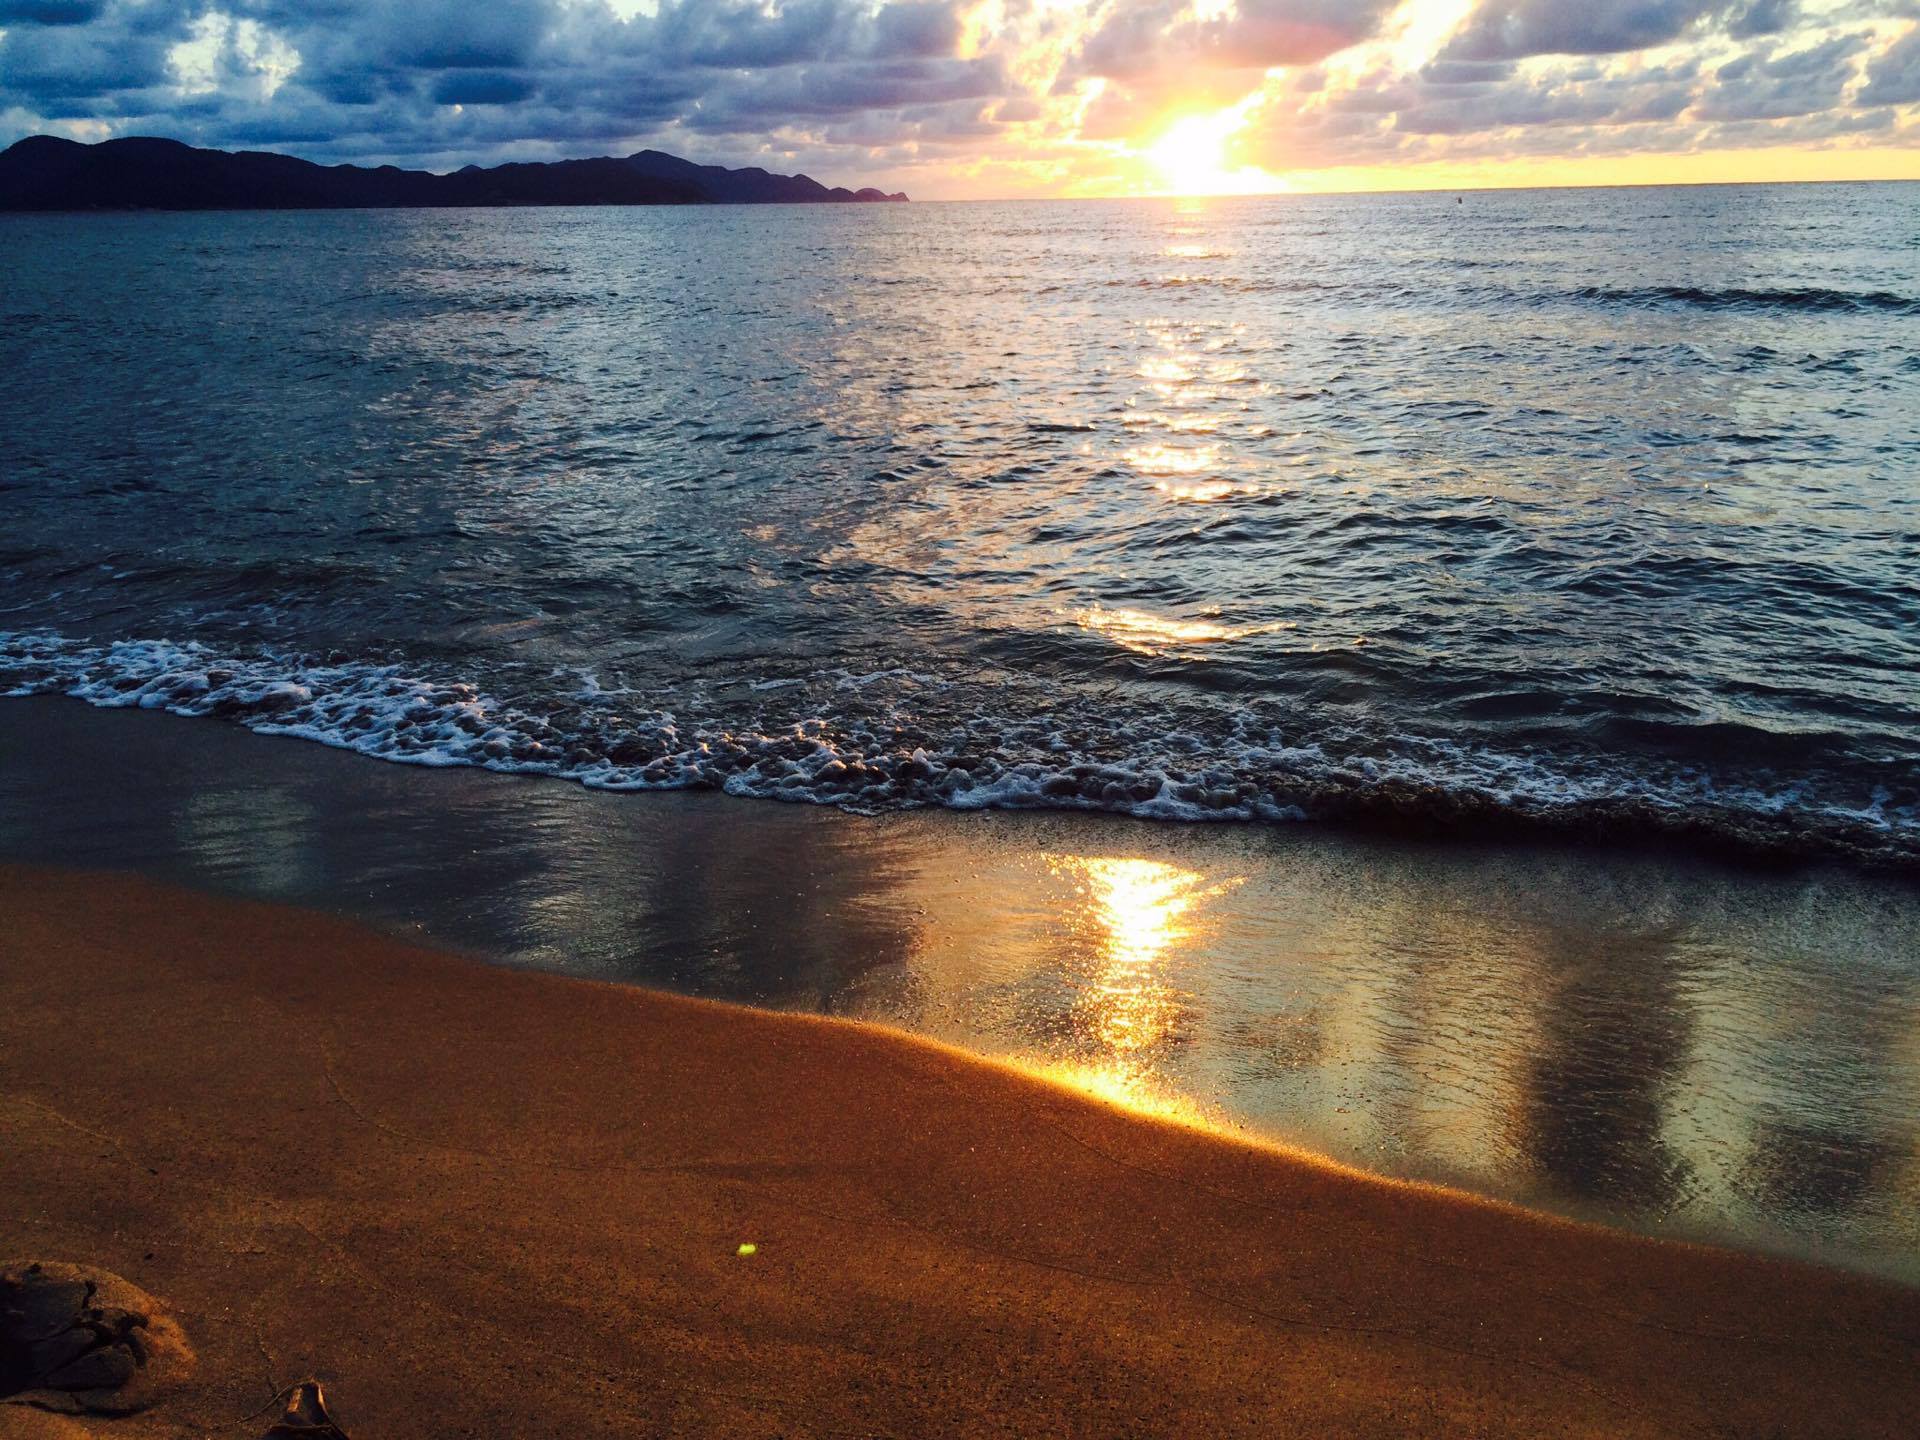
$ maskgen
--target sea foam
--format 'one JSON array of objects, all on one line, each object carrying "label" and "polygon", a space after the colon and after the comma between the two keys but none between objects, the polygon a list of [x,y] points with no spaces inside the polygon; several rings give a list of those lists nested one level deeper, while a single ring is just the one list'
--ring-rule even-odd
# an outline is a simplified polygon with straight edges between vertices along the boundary
[{"label": "sea foam", "polygon": [[1062,695],[1051,709],[1020,716],[971,692],[959,711],[939,709],[958,686],[908,666],[858,674],[841,671],[682,686],[649,697],[590,673],[502,672],[502,688],[432,675],[413,665],[149,639],[92,643],[49,633],[0,633],[0,695],[68,695],[93,704],[223,719],[262,734],[302,738],[392,762],[559,777],[611,792],[711,788],[736,796],[831,805],[864,812],[922,806],[1097,811],[1170,821],[1280,822],[1321,819],[1418,832],[1496,833],[1522,826],[1619,839],[1667,833],[1758,851],[1840,855],[1905,868],[1920,860],[1920,811],[1880,788],[1849,796],[1800,778],[1722,778],[1687,767],[1627,769],[1616,757],[1506,753],[1430,736],[1289,735],[1251,721],[1170,707],[1102,717]]}]

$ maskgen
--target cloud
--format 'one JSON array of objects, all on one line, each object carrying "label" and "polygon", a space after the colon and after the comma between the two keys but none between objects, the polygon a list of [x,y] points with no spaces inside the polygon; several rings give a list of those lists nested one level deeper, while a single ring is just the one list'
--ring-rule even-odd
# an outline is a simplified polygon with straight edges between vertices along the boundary
[{"label": "cloud", "polygon": [[1468,60],[1509,60],[1548,54],[1599,55],[1646,49],[1673,41],[1702,18],[1719,10],[1720,0],[1552,0],[1484,0],[1444,53],[1449,58]]},{"label": "cloud", "polygon": [[1464,84],[1434,84],[1430,79],[1412,88],[1403,105],[1396,108],[1393,127],[1401,132],[1429,135],[1466,135],[1521,127],[1616,126],[1675,120],[1695,101],[1694,77],[1689,67],[1681,66],[1614,76],[1555,73]]},{"label": "cloud", "polygon": [[1728,34],[1735,39],[1748,39],[1777,34],[1790,28],[1799,16],[1798,0],[1754,0],[1743,9],[1732,13],[1728,23]]},{"label": "cloud", "polygon": [[875,17],[872,53],[879,58],[931,59],[953,55],[960,41],[961,29],[958,15],[953,6],[934,0],[904,0],[884,7]]},{"label": "cloud", "polygon": [[664,0],[655,11],[623,17],[600,0],[308,0],[0,0],[0,112],[50,122],[89,119],[122,133],[137,129],[214,145],[300,139],[315,158],[530,158],[617,146],[667,127],[756,136],[759,150],[774,133],[864,119],[871,133],[921,134],[929,108],[953,102],[1022,99],[997,56],[960,60],[962,0]]},{"label": "cloud", "polygon": [[435,81],[432,93],[433,102],[442,105],[496,105],[513,104],[530,99],[536,92],[536,84],[526,75],[512,70],[449,70]]},{"label": "cloud", "polygon": [[1868,80],[1858,97],[1858,103],[1864,107],[1894,106],[1920,103],[1920,28],[1916,28],[1874,60],[1868,71]]},{"label": "cloud", "polygon": [[106,0],[0,0],[0,27],[16,24],[58,26],[86,24],[97,18],[105,6]]},{"label": "cloud", "polygon": [[1801,51],[1749,52],[1723,66],[1715,74],[1716,84],[1703,97],[1694,114],[1702,120],[1773,120],[1804,115],[1836,107],[1855,72],[1855,62],[1867,42],[1860,34],[1843,34]]},{"label": "cloud", "polygon": [[617,153],[652,145],[727,164],[758,163],[919,190],[915,167],[937,176],[954,167],[1112,168],[1178,114],[1233,106],[1250,121],[1239,141],[1247,159],[1285,168],[1780,143],[1839,144],[1913,136],[1920,96],[1920,0],[1480,0],[1454,25],[1422,0],[652,0],[192,0],[0,0],[0,144],[39,129],[80,136],[157,132],[208,145],[288,148],[316,159],[432,165]]},{"label": "cloud", "polygon": [[[1695,153],[1724,148],[1899,144],[1902,136],[1920,140],[1920,116],[1900,108],[1920,103],[1920,30],[1899,25],[1899,12],[1919,8],[1910,0],[1860,0],[1856,3],[1740,4],[1618,7],[1489,2],[1434,45],[1431,59],[1406,65],[1386,45],[1361,50],[1371,63],[1319,66],[1270,84],[1254,114],[1244,158],[1275,170],[1556,157]],[[1606,49],[1641,34],[1678,37],[1648,48]]]},{"label": "cloud", "polygon": [[1234,9],[1200,18],[1184,0],[1162,0],[1158,3],[1114,5],[1085,40],[1069,70],[1070,74],[1125,80],[1162,76],[1195,66],[1243,70],[1315,63],[1371,37],[1400,0],[1242,0]]}]

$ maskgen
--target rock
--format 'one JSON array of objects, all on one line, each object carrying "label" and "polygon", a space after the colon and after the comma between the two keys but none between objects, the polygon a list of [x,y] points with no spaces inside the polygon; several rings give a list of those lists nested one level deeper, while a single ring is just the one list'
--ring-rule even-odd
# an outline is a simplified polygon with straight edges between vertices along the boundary
[{"label": "rock", "polygon": [[0,1402],[71,1414],[124,1415],[148,1408],[191,1373],[196,1359],[181,1330],[154,1298],[114,1273],[51,1262],[13,1264],[0,1270]]},{"label": "rock", "polygon": [[262,1440],[315,1440],[349,1440],[328,1412],[320,1384],[316,1379],[297,1384],[289,1398],[285,1411],[279,1420],[265,1432]]},{"label": "rock", "polygon": [[84,1392],[100,1390],[118,1390],[134,1377],[139,1365],[134,1348],[140,1341],[128,1331],[116,1335],[106,1344],[97,1343],[61,1367],[44,1373],[44,1388],[72,1392]]},{"label": "rock", "polygon": [[26,1349],[28,1368],[32,1374],[50,1375],[61,1369],[93,1347],[95,1338],[92,1332],[83,1328],[66,1328],[44,1340],[31,1342]]},{"label": "rock", "polygon": [[16,1280],[16,1270],[10,1269],[0,1275],[0,1335],[19,1343],[29,1343],[49,1338],[69,1329],[90,1295],[92,1287],[85,1279],[59,1279],[45,1266],[33,1266],[39,1277],[32,1285]]}]

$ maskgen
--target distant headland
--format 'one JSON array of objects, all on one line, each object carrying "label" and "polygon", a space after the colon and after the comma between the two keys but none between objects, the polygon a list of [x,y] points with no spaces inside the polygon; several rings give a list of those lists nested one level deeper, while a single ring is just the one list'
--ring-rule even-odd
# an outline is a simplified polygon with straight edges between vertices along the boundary
[{"label": "distant headland", "polygon": [[644,150],[629,156],[465,168],[447,175],[383,167],[324,166],[283,154],[199,149],[166,138],[129,137],[88,145],[45,135],[21,140],[0,153],[0,211],[258,209],[906,202],[906,194],[825,186],[804,175],[776,175],[762,169],[701,165],[658,151]]}]

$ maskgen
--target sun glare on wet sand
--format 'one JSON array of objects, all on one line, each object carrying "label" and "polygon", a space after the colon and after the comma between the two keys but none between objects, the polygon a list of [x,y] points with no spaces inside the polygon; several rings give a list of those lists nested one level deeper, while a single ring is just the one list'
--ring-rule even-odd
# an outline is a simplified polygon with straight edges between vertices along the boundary
[{"label": "sun glare on wet sand", "polygon": [[1180,1092],[1160,1070],[1166,1049],[1175,1042],[1182,1019],[1182,1000],[1163,972],[1169,956],[1207,928],[1189,913],[1236,888],[1245,878],[1238,875],[1209,884],[1199,873],[1151,859],[1055,856],[1047,861],[1054,874],[1072,884],[1079,899],[1080,918],[1094,942],[1097,959],[1079,1001],[1079,1027],[1090,1049],[1081,1057],[1027,1062],[1022,1068],[1060,1084],[1134,1111],[1205,1128],[1215,1123],[1202,1106]]}]

